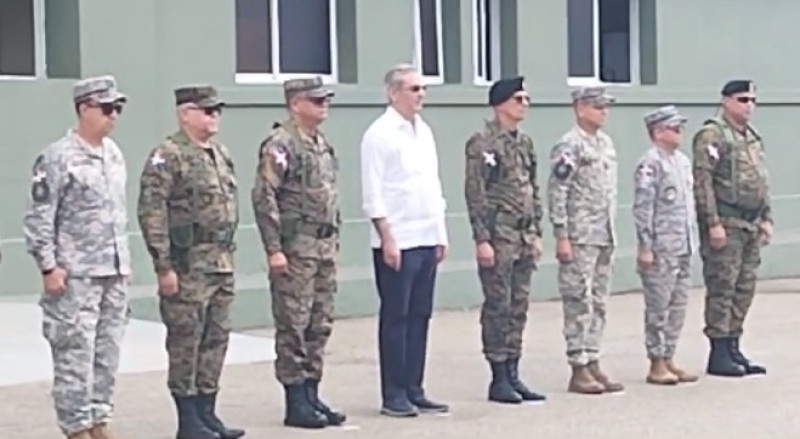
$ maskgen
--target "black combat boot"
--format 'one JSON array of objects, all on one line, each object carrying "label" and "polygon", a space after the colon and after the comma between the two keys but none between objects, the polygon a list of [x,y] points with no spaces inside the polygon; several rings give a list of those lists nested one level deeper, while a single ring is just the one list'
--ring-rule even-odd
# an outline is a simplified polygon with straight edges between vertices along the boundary
[{"label": "black combat boot", "polygon": [[495,402],[513,404],[518,404],[522,402],[522,398],[514,389],[509,378],[509,372],[505,362],[490,361],[492,376],[492,380],[489,387],[488,399]]},{"label": "black combat boot", "polygon": [[198,395],[198,414],[203,423],[213,431],[219,434],[222,439],[237,439],[245,435],[245,431],[241,429],[226,427],[223,423],[217,416],[215,412],[216,408],[216,401],[217,393],[201,394]]},{"label": "black combat boot", "polygon": [[202,421],[199,415],[198,404],[198,400],[196,396],[178,396],[173,394],[178,416],[178,430],[176,435],[176,439],[221,439],[219,435],[207,427]]},{"label": "black combat boot", "polygon": [[751,362],[740,350],[739,345],[740,337],[732,337],[729,339],[730,355],[734,362],[744,367],[746,374],[750,375],[763,374],[767,372],[765,367]]},{"label": "black combat boot", "polygon": [[706,373],[712,375],[726,377],[741,377],[745,375],[745,368],[732,360],[730,352],[730,343],[728,338],[710,338],[711,349],[709,355]]},{"label": "black combat boot", "polygon": [[333,410],[319,398],[319,381],[314,379],[306,379],[305,384],[307,393],[307,397],[310,403],[317,411],[322,413],[327,419],[328,425],[337,426],[343,424],[346,420],[346,414]]},{"label": "black combat boot", "polygon": [[519,358],[509,358],[506,362],[510,384],[513,388],[521,397],[524,401],[542,402],[546,400],[545,396],[530,390],[519,378]]},{"label": "black combat boot", "polygon": [[309,401],[304,383],[289,385],[285,385],[285,400],[286,408],[284,422],[284,426],[313,429],[325,428],[328,424],[326,417],[313,406]]}]

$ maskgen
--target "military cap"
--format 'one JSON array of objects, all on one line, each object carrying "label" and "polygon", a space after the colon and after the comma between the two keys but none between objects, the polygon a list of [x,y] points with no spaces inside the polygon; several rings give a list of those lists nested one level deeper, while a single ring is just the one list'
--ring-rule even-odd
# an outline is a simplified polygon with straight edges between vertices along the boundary
[{"label": "military cap", "polygon": [[213,86],[203,84],[201,85],[189,85],[176,88],[174,91],[176,106],[182,105],[188,103],[192,103],[197,105],[202,108],[209,108],[213,107],[224,106],[225,104],[218,96],[218,92]]},{"label": "military cap", "polygon": [[101,75],[103,76],[90,77],[82,79],[74,83],[73,88],[73,102],[77,103],[89,100],[93,100],[99,103],[111,103],[119,101],[127,102],[127,96],[119,92],[115,78],[111,75]]},{"label": "military cap", "polygon": [[319,75],[311,78],[299,78],[286,80],[283,85],[285,97],[287,100],[299,94],[305,94],[312,97],[331,97],[335,95],[334,91],[324,87],[322,79]]},{"label": "military cap", "polygon": [[599,104],[607,104],[615,102],[615,98],[611,95],[607,93],[605,87],[597,86],[588,86],[586,87],[581,87],[576,89],[571,92],[571,96],[574,102],[585,102]]},{"label": "military cap", "polygon": [[667,105],[645,113],[644,118],[644,123],[648,129],[660,124],[666,126],[676,126],[684,124],[688,119],[679,113],[678,109],[673,105]]},{"label": "military cap", "polygon": [[726,83],[721,90],[721,94],[724,96],[731,96],[738,93],[755,92],[755,85],[753,81],[749,80],[731,80]]},{"label": "military cap", "polygon": [[505,102],[513,96],[516,92],[525,90],[524,77],[520,76],[513,78],[501,79],[492,84],[489,90],[488,99],[489,106],[496,106]]}]

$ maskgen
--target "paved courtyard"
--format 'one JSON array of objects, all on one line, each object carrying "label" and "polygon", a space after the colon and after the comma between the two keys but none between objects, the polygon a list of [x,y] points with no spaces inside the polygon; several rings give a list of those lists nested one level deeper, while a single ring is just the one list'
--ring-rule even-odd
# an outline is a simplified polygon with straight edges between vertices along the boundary
[{"label": "paved courtyard", "polygon": [[[637,293],[614,297],[610,304],[604,362],[607,370],[627,385],[627,393],[619,396],[578,396],[564,392],[569,373],[564,361],[560,306],[556,302],[534,303],[530,309],[523,368],[525,379],[550,395],[545,405],[499,406],[485,401],[489,372],[480,355],[478,315],[474,310],[436,314],[432,327],[427,383],[429,396],[452,404],[452,414],[446,417],[424,416],[414,419],[392,419],[379,416],[376,365],[375,319],[359,319],[338,321],[331,342],[323,389],[326,399],[349,414],[348,427],[309,432],[282,427],[283,397],[272,370],[271,352],[259,352],[248,359],[240,355],[225,369],[220,404],[225,419],[248,430],[247,438],[362,438],[377,439],[421,438],[462,439],[498,436],[505,438],[670,438],[736,439],[741,438],[800,438],[800,419],[794,417],[800,404],[800,360],[796,335],[800,329],[800,281],[764,281],[748,322],[744,346],[746,353],[769,366],[767,377],[740,379],[703,378],[696,385],[665,388],[644,384],[646,361],[643,354],[641,298]],[[119,380],[117,430],[127,438],[169,439],[174,437],[174,412],[165,389],[163,368],[152,371],[123,373]],[[0,438],[39,439],[58,437],[49,397],[49,382],[42,380],[0,387]],[[702,292],[695,290],[679,354],[681,363],[700,372],[704,364],[707,344],[701,335]],[[265,338],[263,343],[243,344],[240,349],[269,349],[272,342]],[[2,349],[2,362],[14,362],[17,368],[30,367],[15,361]],[[269,338],[269,330],[248,335]],[[142,350],[138,355],[153,355]],[[161,349],[161,341],[152,349]]]}]

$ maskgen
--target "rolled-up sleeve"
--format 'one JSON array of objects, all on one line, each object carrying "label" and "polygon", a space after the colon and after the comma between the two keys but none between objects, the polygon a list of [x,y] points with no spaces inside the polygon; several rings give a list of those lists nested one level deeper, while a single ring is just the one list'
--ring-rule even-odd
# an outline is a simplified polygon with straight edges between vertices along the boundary
[{"label": "rolled-up sleeve", "polygon": [[383,147],[380,137],[368,131],[364,136],[361,143],[361,173],[362,207],[363,211],[367,217],[371,219],[378,218],[385,218],[387,215],[387,208],[382,193],[382,181],[384,172]]}]

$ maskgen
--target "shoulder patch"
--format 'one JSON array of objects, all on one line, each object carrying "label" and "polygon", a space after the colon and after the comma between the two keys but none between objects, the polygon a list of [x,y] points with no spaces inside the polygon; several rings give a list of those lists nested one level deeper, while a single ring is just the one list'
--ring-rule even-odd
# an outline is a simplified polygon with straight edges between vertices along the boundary
[{"label": "shoulder patch", "polygon": [[37,203],[49,202],[51,191],[47,178],[47,173],[45,167],[45,158],[44,154],[40,154],[36,159],[33,167],[33,171],[31,187],[31,196],[33,201]]},{"label": "shoulder patch", "polygon": [[638,187],[647,187],[651,185],[655,180],[656,176],[656,171],[652,165],[652,164],[646,161],[643,161],[637,165],[635,173],[635,179]]},{"label": "shoulder patch", "polygon": [[560,179],[565,179],[571,175],[576,166],[576,159],[574,155],[570,150],[565,148],[560,151],[553,159],[552,170],[554,176]]}]

